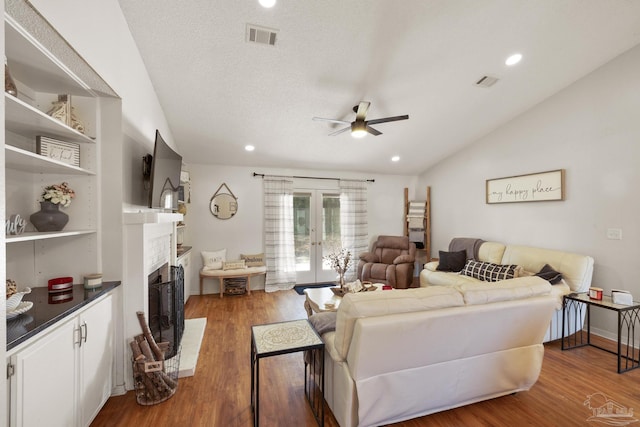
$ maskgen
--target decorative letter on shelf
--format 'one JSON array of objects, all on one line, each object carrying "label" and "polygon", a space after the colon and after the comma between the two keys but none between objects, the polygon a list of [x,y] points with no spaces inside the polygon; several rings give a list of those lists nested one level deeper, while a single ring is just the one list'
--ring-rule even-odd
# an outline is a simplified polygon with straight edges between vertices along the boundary
[{"label": "decorative letter on shelf", "polygon": [[564,177],[565,173],[564,169],[552,171],[486,180],[486,203],[491,204],[521,202],[550,201],[564,200]]}]

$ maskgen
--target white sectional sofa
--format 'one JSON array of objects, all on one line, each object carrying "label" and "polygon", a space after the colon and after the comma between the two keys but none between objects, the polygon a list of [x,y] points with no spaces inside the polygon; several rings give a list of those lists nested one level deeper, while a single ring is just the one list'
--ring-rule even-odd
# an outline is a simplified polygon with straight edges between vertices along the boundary
[{"label": "white sectional sofa", "polygon": [[[552,286],[552,293],[556,298],[556,310],[548,329],[544,342],[562,338],[562,296],[571,292],[587,292],[591,284],[594,264],[594,259],[589,256],[555,250],[515,245],[506,245],[502,243],[486,241],[480,244],[477,252],[477,260],[499,264],[512,264],[517,265],[530,274],[539,272],[546,263],[556,271],[562,273],[563,282]],[[420,287],[435,285],[446,286],[475,283],[488,283],[458,273],[437,271],[438,261],[426,263],[420,274]],[[526,276],[511,280],[526,280]],[[582,325],[583,318],[578,324]]]},{"label": "white sectional sofa", "polygon": [[506,280],[495,286],[467,283],[456,286],[432,286],[424,288],[370,292],[345,295],[336,313],[322,313],[318,315],[335,315],[335,329],[321,334],[325,343],[325,398],[341,427],[376,426],[400,421],[528,389],[537,381],[543,361],[544,347],[542,342],[558,300],[551,294],[552,286],[545,280],[534,276],[518,280]]}]

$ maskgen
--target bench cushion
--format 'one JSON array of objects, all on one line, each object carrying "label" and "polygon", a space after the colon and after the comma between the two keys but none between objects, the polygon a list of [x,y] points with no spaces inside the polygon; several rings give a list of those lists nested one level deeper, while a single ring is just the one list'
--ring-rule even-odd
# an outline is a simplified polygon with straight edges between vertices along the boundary
[{"label": "bench cushion", "polygon": [[223,277],[246,276],[263,273],[266,273],[266,266],[259,267],[249,267],[241,269],[223,270],[208,270],[203,268],[200,272],[200,276],[213,277]]}]

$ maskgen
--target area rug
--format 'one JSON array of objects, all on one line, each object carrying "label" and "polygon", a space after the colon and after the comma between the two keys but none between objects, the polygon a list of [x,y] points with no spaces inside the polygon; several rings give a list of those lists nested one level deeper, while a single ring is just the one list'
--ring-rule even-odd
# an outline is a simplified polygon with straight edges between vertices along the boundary
[{"label": "area rug", "polygon": [[206,318],[196,318],[194,319],[185,319],[185,326],[181,343],[182,347],[180,357],[180,365],[178,378],[194,376],[200,349],[203,338],[207,320]]},{"label": "area rug", "polygon": [[317,284],[297,285],[293,289],[300,295],[304,295],[304,289],[311,288],[316,288],[329,287],[336,286],[336,284],[334,283],[321,283]]}]

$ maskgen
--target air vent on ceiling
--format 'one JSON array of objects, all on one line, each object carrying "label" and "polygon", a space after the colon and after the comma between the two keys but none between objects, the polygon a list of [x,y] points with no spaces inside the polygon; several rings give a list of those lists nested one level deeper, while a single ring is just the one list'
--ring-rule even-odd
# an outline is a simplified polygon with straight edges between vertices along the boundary
[{"label": "air vent on ceiling", "polygon": [[499,81],[499,79],[495,77],[485,75],[477,81],[476,81],[475,85],[479,87],[488,88],[492,86]]},{"label": "air vent on ceiling", "polygon": [[276,37],[278,30],[273,29],[259,26],[252,24],[246,24],[246,41],[252,43],[256,43],[266,45],[274,46],[276,41]]}]

